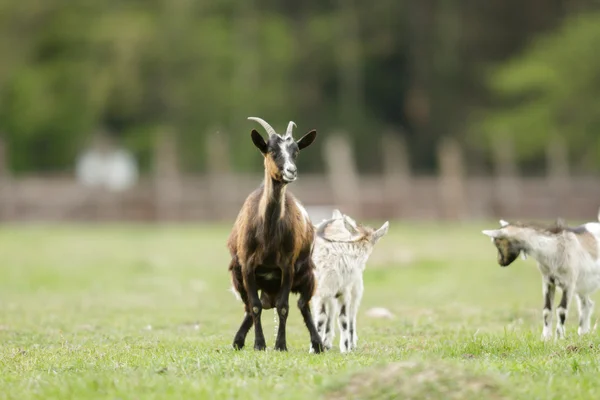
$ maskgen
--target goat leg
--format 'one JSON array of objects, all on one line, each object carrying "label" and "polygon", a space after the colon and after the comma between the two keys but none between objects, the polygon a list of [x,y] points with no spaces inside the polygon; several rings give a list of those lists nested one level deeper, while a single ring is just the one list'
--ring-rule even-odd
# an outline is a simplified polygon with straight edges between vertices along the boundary
[{"label": "goat leg", "polygon": [[562,296],[561,301],[557,309],[557,314],[558,320],[556,330],[557,338],[561,339],[565,338],[565,323],[570,303],[574,293],[574,284],[570,284],[572,285],[562,287]]},{"label": "goat leg", "polygon": [[327,319],[325,331],[325,339],[323,339],[323,344],[325,349],[331,350],[333,346],[335,337],[335,323],[338,311],[338,303],[336,298],[330,298],[327,305]]},{"label": "goat leg", "polygon": [[246,308],[246,312],[244,318],[240,327],[238,331],[235,336],[233,344],[233,349],[240,350],[244,347],[245,343],[246,336],[253,324],[253,318],[249,310],[247,305]]},{"label": "goat leg", "polygon": [[[310,301],[314,292],[315,287],[315,283],[314,279],[311,279],[304,284],[300,292],[300,297],[298,301],[298,308],[299,308],[304,321],[310,335],[311,347],[310,352],[319,353],[323,352],[324,346],[321,338],[314,323],[313,317],[311,313],[310,305]],[[314,270],[314,265],[311,265],[312,269]],[[308,263],[312,263],[311,259]]]},{"label": "goat leg", "polygon": [[247,268],[244,274],[244,281],[248,297],[248,304],[249,304],[255,331],[255,337],[254,350],[266,350],[266,345],[261,320],[262,308],[262,304],[258,294],[258,290],[256,281],[254,268]]},{"label": "goat leg", "polygon": [[298,301],[298,306],[302,315],[303,319],[308,330],[310,335],[311,347],[311,352],[318,353],[322,352],[324,346],[315,326],[309,305],[305,298],[301,297]]},{"label": "goat leg", "polygon": [[292,285],[292,267],[288,268],[284,267],[282,270],[282,278],[280,292],[277,301],[276,306],[279,319],[279,324],[275,347],[275,350],[282,351],[287,351],[286,336],[286,324],[289,311],[289,297]]},{"label": "goat leg", "polygon": [[548,278],[544,277],[543,282],[543,294],[544,298],[543,319],[543,325],[542,340],[549,340],[552,336],[552,321],[553,317],[552,312],[555,294],[555,284]]},{"label": "goat leg", "polygon": [[311,311],[313,315],[314,321],[317,327],[317,331],[323,342],[325,344],[326,326],[327,320],[326,303],[328,300],[328,298],[323,299],[323,298],[317,296],[313,296],[311,303]]},{"label": "goat leg", "polygon": [[355,283],[355,284],[351,292],[350,310],[349,317],[349,327],[350,349],[356,349],[358,340],[358,336],[356,330],[358,307],[359,309],[362,298],[364,290],[364,285],[362,279]]},{"label": "goat leg", "polygon": [[250,311],[247,292],[243,284],[243,279],[241,267],[237,262],[237,259],[233,259],[230,267],[232,278],[232,283],[234,288],[239,294],[245,308],[245,315],[243,321],[234,338],[232,347],[237,350],[241,350],[245,345],[246,336],[253,324],[253,318]]},{"label": "goat leg", "polygon": [[349,325],[350,317],[349,319],[350,307],[350,297],[349,293],[345,293],[340,300],[341,305],[339,313],[338,320],[340,331],[340,352],[343,353],[350,351],[351,346],[349,330]]},{"label": "goat leg", "polygon": [[593,311],[594,306],[594,302],[590,297],[586,295],[579,294],[577,295],[579,310],[579,322],[578,333],[580,336],[586,334],[590,331],[590,325],[591,315]]}]

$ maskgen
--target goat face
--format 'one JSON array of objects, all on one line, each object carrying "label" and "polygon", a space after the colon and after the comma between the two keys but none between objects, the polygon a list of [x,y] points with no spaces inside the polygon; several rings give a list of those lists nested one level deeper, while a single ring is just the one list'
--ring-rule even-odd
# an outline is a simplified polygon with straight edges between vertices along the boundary
[{"label": "goat face", "polygon": [[297,178],[296,159],[300,151],[312,144],[316,137],[316,130],[311,130],[296,142],[292,136],[292,130],[295,125],[291,120],[284,135],[277,134],[272,127],[263,120],[259,118],[250,117],[263,125],[267,131],[269,136],[267,142],[256,130],[252,130],[251,135],[254,144],[261,152],[265,159],[265,168],[270,177],[275,181],[286,183],[294,182]]},{"label": "goat face", "polygon": [[520,234],[520,228],[514,227],[505,221],[501,220],[500,223],[502,227],[500,229],[492,230],[484,230],[483,233],[491,238],[498,251],[497,260],[500,266],[505,267],[514,262],[521,253],[523,259],[526,258],[525,246]]},{"label": "goat face", "polygon": [[516,260],[519,255],[523,250],[518,242],[512,241],[507,238],[494,238],[493,241],[498,251],[497,259],[500,266],[505,267],[509,265]]}]

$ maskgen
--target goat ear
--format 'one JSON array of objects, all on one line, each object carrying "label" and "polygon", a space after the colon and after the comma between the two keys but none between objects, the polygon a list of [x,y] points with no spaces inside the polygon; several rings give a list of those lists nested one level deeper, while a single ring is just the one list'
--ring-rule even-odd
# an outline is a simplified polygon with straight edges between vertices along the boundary
[{"label": "goat ear", "polygon": [[358,233],[358,231],[355,225],[353,220],[346,216],[344,216],[343,219],[345,228],[353,235]]},{"label": "goat ear", "polygon": [[332,218],[335,219],[339,219],[343,217],[343,215],[340,210],[336,209],[334,209],[332,214]]},{"label": "goat ear", "polygon": [[264,139],[260,133],[254,129],[253,129],[251,133],[252,140],[254,144],[261,152],[261,153],[266,154],[268,150],[268,147]]},{"label": "goat ear", "polygon": [[373,233],[373,241],[376,242],[385,235],[386,235],[389,229],[389,222],[387,221],[382,225],[383,226]]},{"label": "goat ear", "polygon": [[344,219],[345,217],[357,230],[357,225],[358,225],[354,219],[347,215],[344,215]]},{"label": "goat ear", "polygon": [[316,130],[312,130],[306,134],[301,138],[297,141],[297,143],[299,150],[301,150],[311,145],[314,141],[317,135],[317,134]]},{"label": "goat ear", "polygon": [[501,230],[483,230],[482,233],[488,236],[493,239],[493,238],[497,238],[501,236]]},{"label": "goat ear", "polygon": [[501,226],[501,227],[505,227],[509,225],[509,222],[505,221],[506,220],[501,219],[499,222]]}]

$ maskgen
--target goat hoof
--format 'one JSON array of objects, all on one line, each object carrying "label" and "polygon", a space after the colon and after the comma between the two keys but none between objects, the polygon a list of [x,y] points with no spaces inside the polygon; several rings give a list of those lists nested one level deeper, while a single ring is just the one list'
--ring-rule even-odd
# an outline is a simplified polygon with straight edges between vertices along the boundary
[{"label": "goat hoof", "polygon": [[236,340],[235,339],[232,345],[232,346],[235,350],[239,350],[243,349],[244,345],[245,345],[244,341]]},{"label": "goat hoof", "polygon": [[312,342],[311,345],[311,353],[313,353],[318,354],[323,352],[324,350],[324,349],[323,345],[319,342]]},{"label": "goat hoof", "polygon": [[265,343],[255,343],[254,348],[254,350],[259,351],[264,351],[266,350],[266,346]]},{"label": "goat hoof", "polygon": [[278,351],[288,351],[287,346],[285,343],[283,344],[276,344],[275,346],[275,350]]}]

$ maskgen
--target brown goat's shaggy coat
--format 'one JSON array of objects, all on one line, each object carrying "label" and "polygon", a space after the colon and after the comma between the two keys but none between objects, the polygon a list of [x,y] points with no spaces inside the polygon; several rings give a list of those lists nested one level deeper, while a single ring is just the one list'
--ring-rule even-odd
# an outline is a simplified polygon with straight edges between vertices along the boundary
[{"label": "brown goat's shaggy coat", "polygon": [[246,336],[251,327],[255,327],[255,349],[262,350],[266,347],[261,321],[262,310],[276,307],[280,322],[275,346],[275,350],[287,350],[286,337],[286,322],[289,311],[288,301],[290,293],[300,294],[298,305],[311,337],[311,346],[316,353],[322,351],[322,345],[311,315],[309,302],[315,290],[314,265],[311,258],[314,236],[314,229],[305,211],[297,200],[286,189],[289,182],[284,176],[292,174],[295,181],[295,166],[293,162],[298,151],[310,145],[316,135],[316,131],[311,131],[296,143],[286,136],[272,134],[266,143],[257,132],[252,131],[253,141],[264,155],[265,177],[263,184],[247,197],[235,222],[227,243],[232,258],[229,268],[234,289],[238,292],[245,305],[245,317],[234,339],[233,347],[240,350],[244,345]]}]

